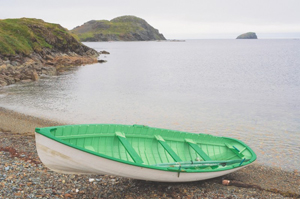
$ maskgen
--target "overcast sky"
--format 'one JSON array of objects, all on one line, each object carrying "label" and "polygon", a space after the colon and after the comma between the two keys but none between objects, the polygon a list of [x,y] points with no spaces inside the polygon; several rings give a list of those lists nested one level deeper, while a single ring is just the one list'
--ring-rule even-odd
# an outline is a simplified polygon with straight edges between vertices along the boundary
[{"label": "overcast sky", "polygon": [[168,39],[186,39],[209,38],[234,38],[240,34],[251,31],[257,33],[258,37],[271,38],[289,37],[290,38],[300,38],[300,0],[204,0],[183,0],[179,1],[175,0],[121,0],[50,0],[46,1],[40,0],[0,0],[0,19],[26,17],[42,19],[47,22],[62,24],[61,25],[66,28],[71,29],[92,19],[97,20],[105,19],[110,20],[116,17],[124,15],[133,15],[144,19],[151,25],[159,30]]}]

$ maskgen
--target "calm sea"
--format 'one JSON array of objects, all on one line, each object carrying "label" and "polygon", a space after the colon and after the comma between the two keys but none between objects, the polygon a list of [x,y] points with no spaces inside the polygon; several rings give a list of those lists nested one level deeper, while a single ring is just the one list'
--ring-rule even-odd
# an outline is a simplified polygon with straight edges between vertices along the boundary
[{"label": "calm sea", "polygon": [[111,55],[101,55],[100,59],[107,60],[107,63],[82,66],[57,77],[43,77],[40,81],[27,84],[19,84],[0,89],[0,106],[28,114],[57,120],[69,123],[104,123],[141,124],[156,127],[179,130],[197,133],[206,133],[221,136],[233,137],[243,141],[253,148],[258,156],[258,162],[267,165],[280,167],[286,170],[299,169],[300,155],[300,40],[257,40],[188,40],[184,42],[106,42],[84,43],[98,51],[103,50],[109,51]]}]

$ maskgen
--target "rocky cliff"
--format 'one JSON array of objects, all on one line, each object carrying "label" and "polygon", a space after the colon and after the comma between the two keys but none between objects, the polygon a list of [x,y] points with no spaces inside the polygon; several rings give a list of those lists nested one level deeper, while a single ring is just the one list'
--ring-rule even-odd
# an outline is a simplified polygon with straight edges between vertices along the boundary
[{"label": "rocky cliff", "polygon": [[38,19],[33,19],[23,18],[21,19],[12,19],[0,20],[0,86],[3,86],[15,83],[21,81],[25,82],[38,80],[40,75],[56,75],[58,71],[63,68],[68,67],[85,64],[89,64],[97,62],[98,52],[82,44],[68,32],[68,30],[57,24],[47,23]]},{"label": "rocky cliff", "polygon": [[245,33],[240,35],[235,39],[257,39],[257,37],[256,33],[252,32],[247,32],[249,33]]},{"label": "rocky cliff", "polygon": [[106,20],[92,20],[86,23],[71,30],[71,33],[76,34],[81,41],[140,41],[161,40],[165,40],[165,37],[161,34],[160,34],[158,30],[154,28],[150,25],[143,19],[133,16],[123,16],[112,19],[111,21]]}]

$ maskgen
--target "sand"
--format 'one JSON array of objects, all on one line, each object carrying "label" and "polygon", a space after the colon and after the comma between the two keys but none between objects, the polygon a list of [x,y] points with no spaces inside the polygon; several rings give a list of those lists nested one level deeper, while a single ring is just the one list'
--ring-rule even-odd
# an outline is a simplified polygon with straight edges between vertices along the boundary
[{"label": "sand", "polygon": [[4,131],[8,131],[14,133],[31,133],[33,134],[36,127],[41,127],[52,126],[61,125],[62,123],[46,119],[39,118],[31,116],[26,115],[21,113],[19,113],[3,108],[0,107],[0,130]]}]

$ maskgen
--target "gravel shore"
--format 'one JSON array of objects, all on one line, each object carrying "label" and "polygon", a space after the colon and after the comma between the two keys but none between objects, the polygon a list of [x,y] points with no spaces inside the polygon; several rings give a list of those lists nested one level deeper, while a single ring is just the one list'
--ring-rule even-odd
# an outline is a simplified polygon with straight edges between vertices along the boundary
[{"label": "gravel shore", "polygon": [[[10,111],[0,108],[0,198],[129,198],[236,198],[300,198],[300,175],[299,171],[290,172],[284,171],[278,168],[268,167],[257,164],[253,164],[234,173],[222,177],[204,181],[185,183],[170,183],[152,182],[136,180],[114,176],[100,175],[70,175],[55,173],[45,167],[40,161],[36,152],[34,136],[34,128],[60,124],[56,122],[28,116]],[[221,183],[223,179],[230,180],[232,186],[226,186]]]}]

